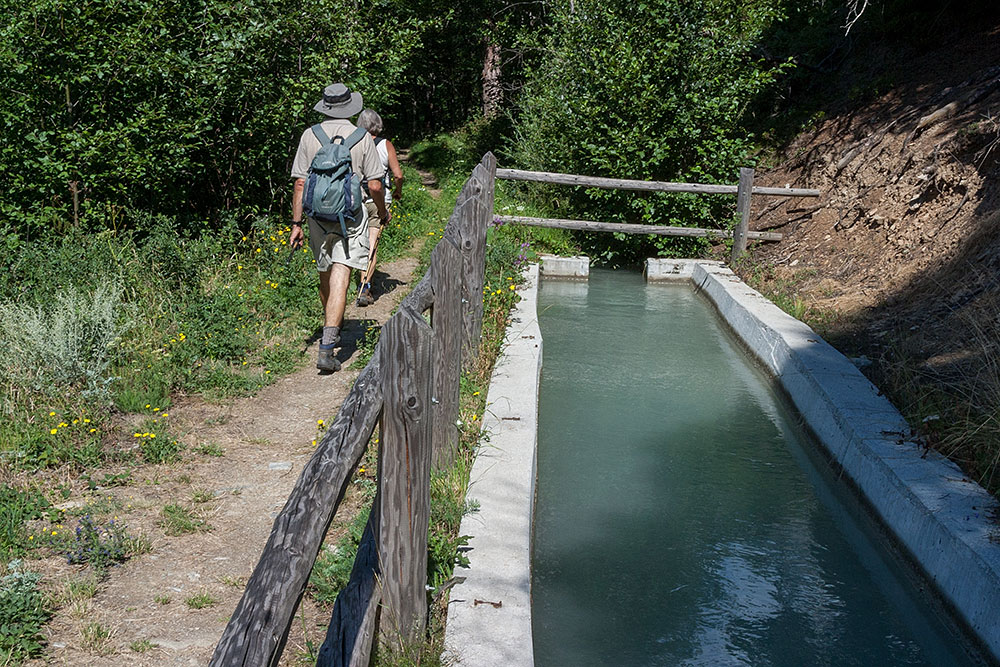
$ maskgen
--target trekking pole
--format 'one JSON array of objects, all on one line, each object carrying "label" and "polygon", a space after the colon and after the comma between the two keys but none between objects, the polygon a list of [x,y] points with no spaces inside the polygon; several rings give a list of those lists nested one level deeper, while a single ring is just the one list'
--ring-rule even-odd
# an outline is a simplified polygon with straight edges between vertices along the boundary
[{"label": "trekking pole", "polygon": [[299,243],[290,244],[290,251],[283,265],[287,268],[290,265],[291,261],[295,254],[296,250],[302,245],[300,241]]},{"label": "trekking pole", "polygon": [[360,300],[363,293],[365,285],[369,283],[374,271],[374,260],[381,235],[381,231],[377,235],[370,251],[368,264],[361,278],[356,305],[360,306]]}]

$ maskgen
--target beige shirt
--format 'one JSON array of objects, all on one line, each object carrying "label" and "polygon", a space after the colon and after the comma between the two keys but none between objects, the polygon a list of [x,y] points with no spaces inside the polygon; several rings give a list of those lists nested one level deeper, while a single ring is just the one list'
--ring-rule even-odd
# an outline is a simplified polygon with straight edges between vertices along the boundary
[{"label": "beige shirt", "polygon": [[[382,178],[385,172],[372,137],[367,131],[364,136],[351,150],[352,164],[355,174],[363,181]],[[302,133],[297,151],[292,166],[291,175],[293,179],[307,179],[311,161],[322,146],[310,127]],[[321,127],[331,140],[336,136],[341,136],[346,140],[357,127],[347,119],[328,119],[321,122]]]}]

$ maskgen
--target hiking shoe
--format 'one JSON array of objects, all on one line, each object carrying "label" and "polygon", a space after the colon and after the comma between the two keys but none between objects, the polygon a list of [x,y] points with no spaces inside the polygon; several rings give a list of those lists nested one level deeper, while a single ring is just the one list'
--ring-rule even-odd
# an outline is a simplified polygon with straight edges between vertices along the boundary
[{"label": "hiking shoe", "polygon": [[374,303],[374,299],[371,294],[371,283],[365,283],[360,289],[357,301],[357,305],[362,307],[370,305]]},{"label": "hiking shoe", "polygon": [[336,343],[326,345],[320,344],[316,366],[319,370],[329,372],[335,372],[341,369],[341,364],[337,359],[334,350]]}]

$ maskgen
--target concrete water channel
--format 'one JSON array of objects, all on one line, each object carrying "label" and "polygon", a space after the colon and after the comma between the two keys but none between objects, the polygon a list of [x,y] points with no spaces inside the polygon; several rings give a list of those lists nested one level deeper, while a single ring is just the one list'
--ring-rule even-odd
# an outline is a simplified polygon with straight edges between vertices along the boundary
[{"label": "concrete water channel", "polygon": [[[463,523],[462,533],[472,535],[468,580],[453,590],[447,635],[448,651],[463,664],[612,665],[959,665],[993,663],[998,560],[986,509],[996,504],[943,460],[901,451],[914,445],[902,433],[891,452],[852,428],[875,428],[882,439],[902,426],[860,374],[807,328],[780,313],[721,266],[709,263],[663,262],[649,266],[649,278],[670,278],[674,284],[649,284],[637,273],[595,271],[588,281],[545,281],[522,302],[508,336],[509,357],[499,365],[490,390],[489,442],[476,464],[469,494],[482,508]],[[814,381],[817,367],[827,386],[818,393],[795,389],[795,381]],[[533,400],[543,335],[545,348],[535,428]],[[861,447],[863,463],[852,462],[848,447]],[[913,513],[921,497],[931,505]]]}]

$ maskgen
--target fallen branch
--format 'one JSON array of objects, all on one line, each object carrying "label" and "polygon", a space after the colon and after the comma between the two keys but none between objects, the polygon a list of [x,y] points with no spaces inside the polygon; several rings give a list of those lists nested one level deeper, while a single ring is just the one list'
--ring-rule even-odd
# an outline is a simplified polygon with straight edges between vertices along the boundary
[{"label": "fallen branch", "polygon": [[783,205],[789,201],[786,199],[782,199],[776,201],[764,208],[761,212],[757,214],[756,219],[759,219]]}]

